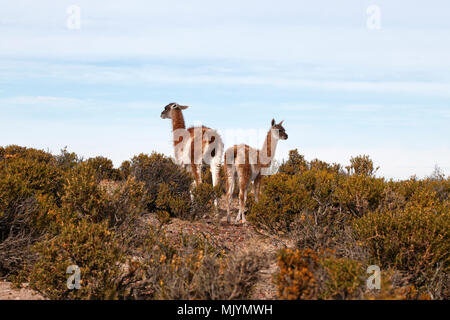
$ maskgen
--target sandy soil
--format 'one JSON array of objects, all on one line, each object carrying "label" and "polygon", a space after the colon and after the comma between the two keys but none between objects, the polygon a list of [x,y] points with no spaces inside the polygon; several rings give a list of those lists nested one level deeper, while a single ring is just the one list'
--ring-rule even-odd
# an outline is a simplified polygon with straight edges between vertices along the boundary
[{"label": "sandy soil", "polygon": [[23,284],[21,289],[14,287],[11,283],[4,281],[0,280],[0,300],[44,300],[44,298],[38,293],[28,288],[27,289],[27,284]]}]

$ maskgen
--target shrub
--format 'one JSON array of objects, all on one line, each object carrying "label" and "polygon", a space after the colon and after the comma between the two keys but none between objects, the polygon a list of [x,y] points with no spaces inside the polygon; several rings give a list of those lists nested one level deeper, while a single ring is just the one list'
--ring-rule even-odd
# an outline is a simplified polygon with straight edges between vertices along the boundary
[{"label": "shrub", "polygon": [[418,291],[414,286],[409,283],[408,276],[397,271],[392,269],[386,270],[381,270],[380,277],[381,275],[381,280],[380,289],[368,290],[363,294],[362,298],[368,300],[430,300],[430,295],[426,293]]},{"label": "shrub", "polygon": [[362,294],[363,276],[363,271],[361,263],[355,260],[344,258],[336,258],[332,251],[324,250],[317,252],[310,249],[298,250],[284,249],[279,252],[278,259],[279,272],[275,276],[275,280],[278,287],[278,294],[281,299],[291,300],[304,299],[310,300],[315,299],[345,299],[358,298]]},{"label": "shrub", "polygon": [[342,208],[344,210],[356,216],[362,216],[369,211],[377,209],[383,199],[385,183],[384,178],[377,178],[364,175],[353,175],[343,178],[335,192],[335,196],[337,201]]},{"label": "shrub", "polygon": [[187,193],[182,193],[180,194],[176,192],[177,188],[176,184],[173,181],[171,184],[163,183],[159,186],[159,191],[157,195],[156,204],[156,208],[157,212],[166,212],[172,217],[176,217],[184,219],[190,219],[192,220],[196,217],[191,215],[191,204],[190,195]]},{"label": "shrub", "polygon": [[282,173],[290,175],[292,175],[299,174],[308,169],[308,164],[303,155],[300,155],[297,149],[289,151],[289,159],[285,162],[283,162],[279,169],[279,173]]},{"label": "shrub", "polygon": [[442,292],[443,288],[429,288],[433,281],[440,274],[448,274],[450,262],[448,254],[449,250],[450,211],[448,201],[440,204],[434,193],[428,194],[418,191],[409,203],[405,207],[396,210],[381,212],[376,211],[368,214],[364,217],[355,220],[353,225],[357,234],[375,258],[375,262],[387,267],[393,267],[398,270],[407,272],[412,278],[414,283],[419,289],[425,288],[435,296],[435,290]]},{"label": "shrub", "polygon": [[383,202],[385,194],[385,179],[372,177],[374,171],[372,162],[367,156],[352,158],[350,167],[353,175],[346,175],[338,164],[329,164],[316,159],[309,162],[305,161],[303,156],[299,155],[297,150],[290,151],[290,157],[281,167],[279,173],[265,179],[259,203],[255,204],[250,202],[249,219],[260,227],[273,231],[289,232],[296,228],[294,224],[300,214],[306,217],[313,217],[317,227],[319,217],[323,218],[321,227],[336,225],[337,222],[341,223],[350,218],[349,213],[360,217],[370,210],[376,210]]},{"label": "shrub", "polygon": [[1,233],[0,248],[0,276],[15,274],[21,270],[26,263],[30,263],[35,257],[29,249],[31,245],[41,237],[44,232],[42,227],[35,224],[37,214],[40,210],[40,204],[32,197],[27,200],[23,201],[12,209],[0,217],[0,229]]},{"label": "shrub", "polygon": [[67,178],[64,188],[62,199],[62,207],[66,215],[61,216],[62,220],[67,218],[76,220],[85,219],[95,222],[107,221],[109,226],[113,228],[119,227],[126,219],[131,219],[144,212],[147,200],[145,191],[144,184],[139,182],[133,177],[129,177],[126,181],[114,183],[114,186],[109,186],[97,183],[96,170],[87,163],[83,163],[72,171]]},{"label": "shrub", "polygon": [[365,282],[363,280],[364,274],[361,262],[347,258],[337,258],[333,256],[328,256],[321,259],[320,263],[326,271],[326,277],[324,283],[324,289],[321,298],[328,299],[340,299],[357,298],[362,292],[362,286]]},{"label": "shrub", "polygon": [[281,251],[278,257],[278,265],[280,272],[274,276],[278,287],[278,292],[279,298],[287,300],[306,299],[313,299],[317,297],[319,291],[317,280],[314,275],[313,271],[318,269],[319,258],[315,252],[310,249],[291,251],[293,250],[287,249]]},{"label": "shrub", "polygon": [[6,148],[0,148],[0,270],[0,274],[16,273],[22,268],[24,263],[32,260],[33,256],[29,251],[29,246],[39,239],[49,228],[52,217],[48,212],[52,212],[59,202],[59,194],[62,189],[63,181],[62,173],[56,166],[51,155],[39,150],[11,146]]},{"label": "shrub", "polygon": [[119,169],[121,178],[123,179],[127,179],[130,176],[131,172],[131,162],[127,160],[122,163],[120,168]]},{"label": "shrub", "polygon": [[50,195],[56,198],[62,187],[63,178],[61,173],[51,162],[35,160],[32,158],[24,158],[13,156],[9,158],[6,155],[4,160],[0,162],[0,215],[6,210],[10,209],[17,201],[24,200],[37,194],[45,194]]},{"label": "shrub", "polygon": [[190,195],[186,193],[178,194],[176,192],[176,186],[173,182],[172,184],[162,183],[159,188],[156,203],[158,215],[164,220],[164,216],[167,214],[171,217],[175,217],[192,221],[204,217],[214,210],[214,199],[218,198],[216,190],[220,187],[214,188],[209,183],[203,183],[192,190],[192,200]]},{"label": "shrub", "polygon": [[129,280],[132,284],[126,298],[142,299],[203,300],[217,299],[221,300],[238,299],[247,299],[257,278],[257,272],[265,265],[263,255],[251,251],[227,257],[221,254],[204,235],[197,235],[187,236],[181,234],[175,245],[172,240],[168,238],[163,230],[154,229],[150,232],[143,257],[136,265],[134,274]]},{"label": "shrub", "polygon": [[77,153],[69,152],[67,151],[67,147],[63,148],[65,149],[61,149],[60,154],[55,156],[56,164],[59,168],[65,171],[72,169],[82,161],[82,159],[78,157]]},{"label": "shrub", "polygon": [[182,198],[186,197],[189,193],[192,182],[192,178],[189,174],[174,163],[173,160],[161,154],[155,153],[149,155],[141,154],[134,157],[131,161],[131,174],[136,177],[137,180],[145,183],[146,191],[148,199],[147,207],[150,212],[157,210],[157,197],[160,190],[160,185],[165,183],[171,186],[173,193]]},{"label": "shrub", "polygon": [[258,203],[251,204],[248,216],[248,220],[260,227],[274,232],[281,231],[289,231],[292,227],[291,225],[295,218],[302,210],[305,206],[305,203],[309,200],[307,191],[298,176],[291,176],[284,174],[277,174],[266,178],[264,188]]},{"label": "shrub", "polygon": [[376,172],[379,168],[380,167],[374,168],[373,162],[368,155],[359,155],[361,156],[351,157],[350,162],[350,166],[346,167],[350,175],[361,175],[370,177],[375,175]]},{"label": "shrub", "polygon": [[51,154],[42,150],[39,150],[31,148],[22,147],[15,145],[11,145],[4,148],[0,146],[0,161],[2,161],[13,158],[17,158],[26,159],[32,161],[40,162],[41,163],[54,164],[55,160]]},{"label": "shrub", "polygon": [[99,156],[97,157],[88,159],[85,163],[94,170],[96,178],[98,182],[105,179],[110,180],[118,180],[122,177],[119,169],[114,169],[113,163],[111,160],[104,157]]},{"label": "shrub", "polygon": [[95,169],[85,163],[82,163],[69,173],[66,179],[62,196],[62,203],[72,217],[80,219],[88,217],[92,217],[94,218],[99,215],[107,196],[105,191],[99,185],[97,181]]},{"label": "shrub", "polygon": [[[60,234],[53,238],[49,238],[37,244],[35,249],[39,256],[38,261],[32,266],[29,280],[31,287],[51,299],[114,299],[120,297],[120,264],[123,260],[120,242],[115,239],[114,233],[110,231],[105,223],[93,223],[86,220],[82,220],[76,224],[67,223],[63,226]],[[69,276],[66,272],[67,268],[72,265],[79,266],[81,273],[81,289],[68,290],[67,281]]]},{"label": "shrub", "polygon": [[201,218],[206,216],[215,210],[214,204],[214,200],[219,198],[218,194],[220,193],[220,185],[215,188],[210,184],[206,183],[202,183],[193,190],[193,195],[191,207],[191,215],[192,219]]}]

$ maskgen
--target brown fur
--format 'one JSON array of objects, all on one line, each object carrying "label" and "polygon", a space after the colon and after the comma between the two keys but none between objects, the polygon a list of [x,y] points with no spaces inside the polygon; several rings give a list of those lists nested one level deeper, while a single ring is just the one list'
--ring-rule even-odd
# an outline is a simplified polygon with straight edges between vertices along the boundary
[{"label": "brown fur", "polygon": [[[282,122],[276,125],[273,119],[272,126],[267,135],[261,151],[253,148],[247,145],[235,145],[225,151],[225,164],[224,166],[226,178],[226,185],[227,191],[226,195],[227,203],[227,219],[230,223],[230,208],[231,200],[234,190],[234,179],[237,174],[239,181],[239,213],[236,220],[237,222],[241,216],[244,223],[245,217],[244,212],[248,189],[251,182],[254,182],[255,201],[259,201],[259,196],[262,178],[262,169],[266,169],[270,167],[273,159],[277,140],[273,141],[273,130],[277,130],[280,134],[279,138],[284,140],[288,138],[284,128],[282,126]],[[250,157],[255,154],[256,160]],[[264,150],[265,154],[260,153]]]},{"label": "brown fur", "polygon": [[[189,127],[187,130],[191,139],[190,150],[190,168],[194,176],[195,184],[198,185],[202,182],[201,175],[202,163],[195,163],[195,147],[198,143],[194,143],[194,139],[201,139],[201,154],[204,155],[210,145],[216,141],[216,137],[213,135],[209,141],[204,141],[203,138],[207,132],[213,131],[212,129],[204,126],[200,127]],[[182,111],[189,107],[185,106],[181,106],[175,103],[167,105],[161,115],[162,118],[170,118],[172,121],[172,128],[173,132],[182,129],[186,129],[185,123]],[[219,151],[215,147],[211,152],[211,158],[221,157],[223,152],[223,145],[220,136],[218,136],[219,140]],[[179,144],[183,142],[183,137],[179,137],[176,141],[174,138],[173,144],[176,149]],[[214,177],[217,183],[219,175],[218,168],[215,168]],[[201,130],[201,134],[196,134],[199,136],[195,136],[196,130]],[[216,161],[220,162],[221,158]]]}]

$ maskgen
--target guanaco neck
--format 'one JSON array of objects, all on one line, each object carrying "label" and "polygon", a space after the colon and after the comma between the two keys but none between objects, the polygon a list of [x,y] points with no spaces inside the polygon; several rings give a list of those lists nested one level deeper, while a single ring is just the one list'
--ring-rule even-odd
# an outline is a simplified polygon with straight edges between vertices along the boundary
[{"label": "guanaco neck", "polygon": [[268,132],[259,156],[260,162],[263,165],[269,165],[272,160],[273,160],[275,153],[277,145],[279,139],[278,139],[273,136],[272,130],[271,128]]},{"label": "guanaco neck", "polygon": [[[180,137],[180,133],[176,131],[183,129],[186,129],[184,118],[182,112],[182,110],[177,109],[173,109],[171,112],[172,125],[173,131],[173,142],[175,147],[182,141],[182,137]],[[177,150],[176,148],[176,152],[177,154]]]},{"label": "guanaco neck", "polygon": [[171,115],[173,131],[175,131],[179,129],[186,129],[184,118],[181,110],[179,109],[174,109],[171,111]]}]

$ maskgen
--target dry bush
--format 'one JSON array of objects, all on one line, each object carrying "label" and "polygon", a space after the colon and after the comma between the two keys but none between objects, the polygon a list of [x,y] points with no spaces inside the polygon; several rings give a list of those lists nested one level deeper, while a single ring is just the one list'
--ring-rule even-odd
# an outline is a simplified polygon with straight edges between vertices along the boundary
[{"label": "dry bush", "polygon": [[130,170],[132,175],[139,181],[143,182],[145,185],[148,201],[147,206],[149,211],[152,212],[157,209],[157,198],[160,191],[160,187],[163,183],[168,184],[175,195],[182,198],[189,196],[189,191],[192,184],[192,176],[174,163],[172,159],[157,153],[152,153],[151,155],[141,154],[134,157],[131,161],[131,165]]},{"label": "dry bush", "polygon": [[314,272],[318,269],[319,258],[315,252],[310,249],[291,251],[293,250],[287,249],[281,251],[278,257],[278,261],[279,273],[275,275],[276,282],[278,287],[278,297],[285,300],[308,299],[313,299],[317,297],[319,288]]},{"label": "dry bush", "polygon": [[130,177],[125,181],[115,183],[114,188],[111,188],[97,182],[96,170],[90,165],[83,163],[70,172],[67,177],[61,199],[63,213],[60,219],[88,219],[94,222],[100,222],[106,220],[111,228],[117,228],[125,221],[133,218],[144,213],[146,208],[147,200],[147,195],[143,183],[136,181],[135,177]]},{"label": "dry bush", "polygon": [[128,278],[128,287],[125,299],[142,299],[205,300],[216,299],[220,300],[239,299],[247,299],[257,278],[257,273],[265,264],[264,259],[260,254],[253,252],[247,252],[235,255],[225,256],[210,241],[206,235],[193,235],[189,236],[181,234],[179,239],[175,243],[168,238],[162,229],[153,229],[149,231],[148,241],[140,259],[133,264],[131,274]]},{"label": "dry bush", "polygon": [[352,299],[360,297],[363,291],[363,271],[361,263],[355,260],[344,258],[336,258],[332,251],[324,250],[317,252],[310,249],[298,250],[285,249],[280,252],[278,259],[279,272],[275,276],[275,280],[277,284],[279,298],[289,300],[305,299],[309,300],[322,299]]},{"label": "dry bush", "polygon": [[[110,231],[105,223],[93,223],[86,220],[81,220],[77,224],[67,223],[61,229],[60,234],[53,238],[49,237],[36,245],[35,250],[39,256],[38,260],[31,268],[29,275],[30,286],[48,298],[57,300],[64,299],[117,299],[121,294],[121,276],[120,263],[124,261],[121,243],[115,238],[114,233]],[[81,289],[69,290],[67,286],[67,280],[69,276],[66,272],[70,265],[77,265],[81,272]]]},{"label": "dry bush", "polygon": [[351,157],[350,161],[350,165],[346,167],[350,175],[374,176],[379,167],[375,168],[373,162],[368,155],[359,155],[361,156]]},{"label": "dry bush", "polygon": [[326,299],[344,299],[359,298],[364,290],[364,280],[365,276],[362,264],[359,261],[347,258],[338,258],[333,255],[327,255],[321,259],[320,264],[326,272],[326,276],[324,282],[324,291],[321,295],[321,298]]},{"label": "dry bush", "polygon": [[112,160],[101,156],[91,158],[85,161],[85,164],[90,167],[94,170],[97,183],[104,179],[109,180],[118,180],[121,178],[121,174],[120,169],[116,169],[114,168]]},{"label": "dry bush", "polygon": [[60,154],[55,156],[56,165],[61,169],[64,171],[67,171],[74,168],[76,166],[81,162],[84,160],[75,153],[67,151],[67,147],[63,148],[65,149],[61,149]]},{"label": "dry bush", "polygon": [[415,286],[410,283],[410,277],[405,273],[400,272],[394,269],[389,269],[385,270],[381,270],[381,279],[380,290],[375,289],[371,290],[368,290],[364,293],[362,298],[368,300],[430,300],[431,296],[427,293],[418,291]]},{"label": "dry bush", "polygon": [[191,216],[197,218],[207,217],[210,214],[215,210],[214,204],[214,200],[219,199],[221,192],[221,186],[219,185],[215,187],[208,183],[203,183],[193,189],[193,195],[191,207]]},{"label": "dry bush", "polygon": [[341,180],[341,182],[335,193],[338,202],[342,209],[356,216],[362,216],[371,210],[377,209],[383,199],[385,183],[383,178],[378,178],[361,175],[353,175]]},{"label": "dry bush", "polygon": [[347,214],[328,208],[329,209],[307,212],[301,214],[294,223],[295,227],[291,233],[296,242],[296,248],[303,249],[309,248],[315,251],[327,248],[332,248],[337,257],[345,257],[365,263],[368,261],[368,251],[360,245],[351,225],[351,217]]},{"label": "dry bush", "polygon": [[[332,248],[334,259],[339,259],[339,266],[344,266],[342,258],[356,261],[362,265],[375,264],[392,269],[403,274],[404,283],[385,293],[384,297],[423,298],[428,296],[434,299],[442,299],[448,296],[449,279],[448,275],[448,243],[449,217],[448,198],[450,187],[449,179],[439,175],[420,180],[414,177],[404,181],[386,181],[382,178],[374,177],[377,170],[368,156],[361,156],[352,158],[345,174],[338,165],[332,165],[316,160],[308,162],[295,150],[290,152],[290,159],[279,168],[281,173],[267,179],[260,204],[251,204],[250,215],[253,222],[269,230],[289,232],[296,240],[298,249],[310,248],[316,253],[328,248]],[[323,293],[312,296],[327,298],[324,292],[325,281],[316,288]],[[345,291],[337,290],[341,293],[330,295],[334,298],[345,298]],[[402,287],[406,293],[402,295],[397,294]]]},{"label": "dry bush", "polygon": [[173,181],[171,184],[163,183],[160,184],[159,189],[156,200],[156,210],[158,214],[167,213],[171,217],[176,217],[184,219],[189,219],[193,220],[197,217],[191,215],[191,199],[189,193],[182,192],[181,194],[177,192],[177,186]]},{"label": "dry bush", "polygon": [[31,161],[35,161],[40,163],[55,164],[55,160],[53,156],[49,153],[42,150],[38,150],[36,149],[23,147],[15,145],[11,145],[6,147],[0,147],[0,161],[9,160],[7,159],[16,158],[27,159]]},{"label": "dry bush", "polygon": [[423,190],[418,190],[404,208],[390,211],[374,212],[354,221],[354,227],[359,237],[375,259],[376,263],[386,267],[392,267],[398,270],[407,272],[413,284],[420,290],[426,290],[432,297],[442,298],[444,293],[448,290],[448,286],[445,282],[445,276],[450,270],[450,260],[448,254],[450,250],[450,213],[448,200],[444,202],[440,202],[435,193],[428,193]]},{"label": "dry bush", "polygon": [[331,165],[317,159],[310,162],[305,161],[303,157],[295,150],[290,152],[290,159],[280,167],[280,173],[276,174],[265,179],[259,203],[250,203],[249,220],[261,227],[273,231],[289,232],[295,229],[294,223],[299,215],[314,217],[316,224],[317,216],[324,216],[324,212],[327,218],[322,221],[328,225],[334,221],[341,222],[346,214],[349,219],[352,215],[361,216],[370,210],[378,208],[383,199],[385,183],[384,179],[372,177],[374,171],[372,161],[367,157],[360,157],[352,158],[352,163],[349,170],[351,174],[345,174],[339,165],[335,164]]},{"label": "dry bush", "polygon": [[25,264],[29,264],[35,259],[35,255],[30,250],[32,244],[39,240],[44,233],[42,229],[36,227],[34,223],[34,213],[39,210],[39,205],[35,199],[31,198],[16,205],[14,211],[10,211],[0,217],[0,228],[2,236],[0,243],[0,275],[14,275],[21,271]]},{"label": "dry bush", "polygon": [[180,194],[176,192],[177,187],[174,183],[168,184],[162,183],[159,188],[156,203],[157,208],[156,212],[162,220],[166,220],[171,217],[175,217],[187,220],[193,221],[207,216],[214,211],[214,200],[218,198],[218,196],[220,185],[213,189],[213,186],[207,183],[203,183],[196,187],[192,191],[192,197],[186,193],[182,193]]},{"label": "dry bush", "polygon": [[122,180],[126,180],[130,175],[131,173],[131,162],[127,160],[122,163],[119,169],[120,173],[120,176]]},{"label": "dry bush", "polygon": [[56,207],[59,202],[59,194],[62,190],[63,180],[62,172],[56,165],[52,156],[44,151],[13,146],[0,149],[0,257],[0,274],[15,274],[22,269],[24,263],[33,259],[33,255],[29,254],[29,246],[36,241],[48,230],[52,217],[45,213]]},{"label": "dry bush", "polygon": [[291,230],[291,225],[296,217],[303,209],[308,198],[308,192],[298,176],[291,176],[284,174],[276,174],[265,179],[264,189],[260,196],[258,203],[251,203],[248,216],[248,220],[260,228],[266,229],[273,232],[284,231],[286,232]]},{"label": "dry bush", "polygon": [[283,173],[285,174],[292,175],[299,174],[308,169],[308,163],[305,159],[303,155],[299,154],[298,150],[296,148],[295,150],[291,150],[289,153],[289,157],[287,161],[283,162],[279,169],[279,173]]}]

